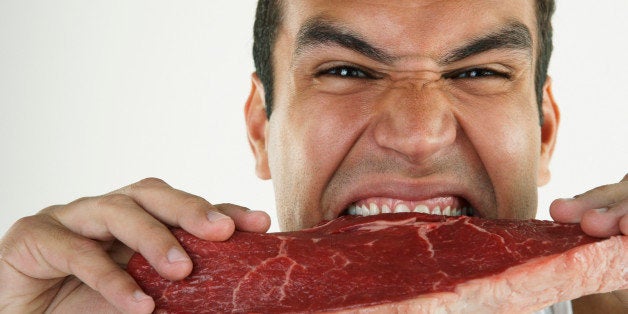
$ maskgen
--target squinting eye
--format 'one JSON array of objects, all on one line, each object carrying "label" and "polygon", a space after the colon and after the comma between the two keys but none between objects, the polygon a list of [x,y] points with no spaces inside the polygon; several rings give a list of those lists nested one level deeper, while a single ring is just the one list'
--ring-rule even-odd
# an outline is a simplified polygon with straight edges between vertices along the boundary
[{"label": "squinting eye", "polygon": [[374,77],[362,70],[355,67],[347,66],[339,66],[319,72],[319,75],[325,75],[336,76],[346,78],[360,78],[369,79]]},{"label": "squinting eye", "polygon": [[469,79],[487,77],[493,77],[495,76],[505,78],[510,78],[507,74],[495,71],[488,69],[478,68],[474,68],[476,69],[471,69],[460,72],[457,72],[451,75],[448,75],[448,78],[459,79]]}]

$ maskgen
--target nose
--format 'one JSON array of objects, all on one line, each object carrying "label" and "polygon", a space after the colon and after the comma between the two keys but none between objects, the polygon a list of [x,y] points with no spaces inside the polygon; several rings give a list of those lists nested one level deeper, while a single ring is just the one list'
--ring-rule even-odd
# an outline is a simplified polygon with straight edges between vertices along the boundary
[{"label": "nose", "polygon": [[408,82],[404,84],[389,88],[383,95],[378,107],[379,116],[376,122],[374,133],[375,141],[379,146],[396,152],[411,162],[416,163],[434,156],[455,142],[457,129],[457,123],[445,91],[435,83],[426,83]]}]

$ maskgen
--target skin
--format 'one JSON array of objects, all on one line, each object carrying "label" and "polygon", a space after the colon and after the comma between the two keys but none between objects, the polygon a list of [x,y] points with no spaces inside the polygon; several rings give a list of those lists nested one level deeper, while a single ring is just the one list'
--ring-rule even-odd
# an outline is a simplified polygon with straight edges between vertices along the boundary
[{"label": "skin", "polygon": [[[533,9],[530,1],[392,1],[321,1],[289,1],[274,53],[276,80],[274,110],[270,119],[266,119],[263,86],[255,74],[245,112],[250,145],[256,158],[256,172],[263,179],[273,179],[282,230],[301,229],[340,215],[351,202],[374,196],[409,201],[426,201],[441,196],[451,196],[471,203],[484,218],[530,218],[535,216],[537,186],[549,181],[549,166],[560,115],[551,93],[551,79],[545,84],[542,109],[546,119],[540,126],[533,85],[535,45],[530,53],[520,49],[497,49],[480,53],[443,65],[442,56],[474,37],[490,33],[515,20],[529,28],[533,44],[537,42]],[[49,207],[38,214],[18,221],[0,241],[0,282],[11,282],[12,289],[0,289],[0,312],[113,312],[145,313],[153,311],[154,303],[117,264],[125,264],[133,250],[142,253],[164,278],[177,280],[190,273],[192,264],[166,226],[179,226],[201,238],[214,241],[227,240],[235,229],[264,233],[271,223],[267,214],[231,204],[213,205],[199,197],[174,189],[159,179],[147,179],[102,196],[83,198],[66,205]],[[550,209],[553,217],[560,222],[580,222],[585,232],[597,236],[628,234],[628,176],[620,182],[595,189],[572,199],[555,200]],[[320,16],[358,35],[393,58],[384,63],[333,43],[303,47],[295,41],[304,23]],[[452,75],[478,66],[496,71],[508,71],[509,77],[493,76],[470,79]],[[377,79],[339,78],[340,66],[353,66],[377,75]],[[625,291],[610,294],[611,303],[627,299]]]},{"label": "skin", "polygon": [[[264,178],[273,178],[282,230],[295,230],[311,226],[322,220],[338,216],[351,202],[368,197],[382,197],[407,200],[427,200],[443,196],[463,197],[484,216],[491,218],[533,218],[535,214],[537,184],[547,181],[547,164],[553,148],[558,114],[550,96],[544,101],[545,124],[539,129],[534,89],[534,55],[532,51],[505,49],[485,52],[445,65],[440,65],[440,60],[473,38],[496,32],[513,20],[522,22],[534,30],[534,10],[525,2],[493,3],[489,1],[471,3],[461,7],[459,2],[400,2],[384,5],[378,2],[360,1],[361,14],[355,14],[353,1],[335,4],[333,11],[328,11],[329,2],[310,1],[306,3],[289,3],[286,7],[286,21],[280,31],[275,51],[276,77],[276,97],[273,114],[268,122],[259,119],[251,138],[258,154],[269,163],[260,165],[259,174]],[[338,24],[386,51],[395,60],[387,64],[376,61],[354,51],[329,43],[297,50],[295,43],[299,28],[313,18],[325,19],[328,24]],[[449,75],[477,67],[507,72],[511,79],[494,76],[472,79],[443,78]],[[344,78],[319,72],[339,66],[360,68],[378,78],[372,79]],[[493,11],[490,18],[467,18],[470,6],[477,12]],[[470,22],[451,25],[452,20]],[[366,15],[373,23],[363,23]]]}]

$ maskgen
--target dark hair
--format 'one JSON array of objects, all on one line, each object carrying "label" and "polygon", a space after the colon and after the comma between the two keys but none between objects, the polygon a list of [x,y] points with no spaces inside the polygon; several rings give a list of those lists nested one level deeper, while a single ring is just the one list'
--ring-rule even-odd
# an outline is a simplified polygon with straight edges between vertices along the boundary
[{"label": "dark hair", "polygon": [[282,15],[281,0],[259,0],[258,3],[255,17],[254,28],[253,57],[257,74],[263,84],[265,93],[265,101],[267,117],[270,117],[272,110],[274,80],[272,51],[282,19]]},{"label": "dark hair", "polygon": [[553,44],[552,39],[553,33],[553,29],[551,21],[552,16],[555,10],[555,0],[536,0],[536,7],[537,29],[539,41],[535,74],[535,88],[539,113],[539,119],[541,126],[543,123],[543,114],[542,110],[543,92],[543,86],[545,83],[550,60],[553,49]]},{"label": "dark hair", "polygon": [[[267,116],[270,117],[272,110],[274,76],[273,72],[272,51],[282,19],[282,0],[259,0],[255,17],[254,30],[253,57],[257,73],[265,89],[265,99]],[[547,72],[553,48],[552,39],[553,28],[552,28],[551,19],[555,9],[555,0],[536,0],[536,11],[538,35],[539,40],[536,66],[535,71],[535,88],[539,110],[539,116],[542,124],[543,118],[541,107],[543,96],[543,87],[547,76]]]}]

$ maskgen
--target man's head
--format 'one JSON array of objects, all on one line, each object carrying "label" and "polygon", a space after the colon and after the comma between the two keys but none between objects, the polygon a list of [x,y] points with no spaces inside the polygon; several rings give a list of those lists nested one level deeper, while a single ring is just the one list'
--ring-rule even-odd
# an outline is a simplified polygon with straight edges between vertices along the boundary
[{"label": "man's head", "polygon": [[[547,167],[554,143],[558,118],[557,109],[551,97],[550,82],[545,80],[551,47],[551,29],[549,21],[554,5],[550,2],[481,0],[427,1],[311,0],[261,3],[257,13],[254,50],[258,70],[245,111],[251,146],[256,157],[258,177],[273,179],[281,227],[285,230],[303,228],[351,211],[389,211],[420,210],[452,212],[473,206],[477,215],[493,217],[530,218],[536,211],[536,187],[549,179]],[[546,116],[539,129],[539,115]]]}]

